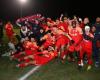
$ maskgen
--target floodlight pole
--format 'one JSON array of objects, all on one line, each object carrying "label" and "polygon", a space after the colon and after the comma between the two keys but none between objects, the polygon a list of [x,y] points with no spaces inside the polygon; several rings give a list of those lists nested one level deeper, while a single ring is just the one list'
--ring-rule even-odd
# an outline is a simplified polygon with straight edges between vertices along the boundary
[{"label": "floodlight pole", "polygon": [[22,19],[23,15],[23,7],[27,2],[29,0],[19,0],[20,4],[20,16]]},{"label": "floodlight pole", "polygon": [[20,5],[20,16],[22,19],[22,14],[23,16],[22,11],[23,5],[21,3]]}]

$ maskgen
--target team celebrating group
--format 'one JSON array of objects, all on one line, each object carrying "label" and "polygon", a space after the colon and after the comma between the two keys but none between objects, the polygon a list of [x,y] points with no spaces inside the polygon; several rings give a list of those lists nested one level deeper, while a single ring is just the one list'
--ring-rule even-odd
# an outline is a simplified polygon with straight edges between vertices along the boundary
[{"label": "team celebrating group", "polygon": [[[19,26],[20,30],[20,35],[16,34],[13,29],[13,25],[9,22],[5,25],[5,28],[6,34],[9,40],[8,46],[12,49],[12,51],[10,55],[10,59],[19,61],[19,64],[15,65],[18,67],[24,67],[30,65],[43,65],[47,63],[56,58],[59,58],[59,61],[60,59],[62,63],[64,63],[68,60],[70,62],[77,62],[78,68],[80,69],[85,65],[83,64],[87,64],[87,70],[90,70],[92,65],[94,64],[96,66],[94,67],[99,67],[99,57],[100,39],[100,17],[98,17],[97,16],[96,21],[94,24],[90,24],[89,18],[87,17],[83,19],[75,16],[72,18],[67,17],[62,14],[61,14],[60,18],[55,19],[57,20],[52,20],[51,18],[47,18],[43,16],[40,14],[36,14],[34,15],[18,19],[16,22],[17,26]],[[94,60],[94,63],[93,62]]]}]

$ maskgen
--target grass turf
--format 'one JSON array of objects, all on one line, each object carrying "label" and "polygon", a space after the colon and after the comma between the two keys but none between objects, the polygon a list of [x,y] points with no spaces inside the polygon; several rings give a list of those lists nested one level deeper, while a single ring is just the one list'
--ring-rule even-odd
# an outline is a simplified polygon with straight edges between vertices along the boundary
[{"label": "grass turf", "polygon": [[[41,67],[40,68],[40,69],[30,76],[29,76],[27,80],[100,80],[100,68],[95,68],[94,65],[90,71],[86,71],[86,66],[81,70],[83,71],[79,71],[77,68],[77,67],[76,63],[70,63],[66,62],[65,64],[62,64],[59,59],[55,59],[53,60],[49,63]],[[30,66],[23,68],[16,68],[15,65],[19,62],[14,61],[10,61],[8,57],[2,57],[4,58],[0,58],[0,80],[9,80],[7,79],[13,80],[17,80],[31,69],[35,66]]]},{"label": "grass turf", "polygon": [[77,68],[77,67],[76,63],[71,63],[65,62],[67,63],[63,64],[58,60],[60,59],[56,59],[50,62],[50,63],[40,68],[40,70],[35,73],[35,74],[28,78],[30,79],[27,80],[100,80],[100,68],[97,69],[93,67],[90,71],[86,71],[86,65],[80,72]]}]

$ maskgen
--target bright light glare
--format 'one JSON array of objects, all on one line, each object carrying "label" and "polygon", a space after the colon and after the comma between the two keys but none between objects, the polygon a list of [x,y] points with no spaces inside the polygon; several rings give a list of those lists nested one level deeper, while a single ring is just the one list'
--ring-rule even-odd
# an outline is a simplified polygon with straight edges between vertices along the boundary
[{"label": "bright light glare", "polygon": [[23,4],[27,3],[28,0],[19,0],[20,3]]}]

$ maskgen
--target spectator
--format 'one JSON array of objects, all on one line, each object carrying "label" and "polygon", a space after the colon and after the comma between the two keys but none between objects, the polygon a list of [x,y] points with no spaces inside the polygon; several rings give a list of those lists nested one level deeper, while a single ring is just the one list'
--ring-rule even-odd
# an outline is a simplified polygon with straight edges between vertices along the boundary
[{"label": "spectator", "polygon": [[[93,55],[95,59],[95,67],[99,67],[99,48],[97,46],[97,41],[100,41],[100,18],[98,16],[96,19],[96,23],[93,25],[96,27],[92,27],[92,31],[94,31],[94,35],[93,46]],[[94,28],[94,29],[93,30],[93,28]]]}]

